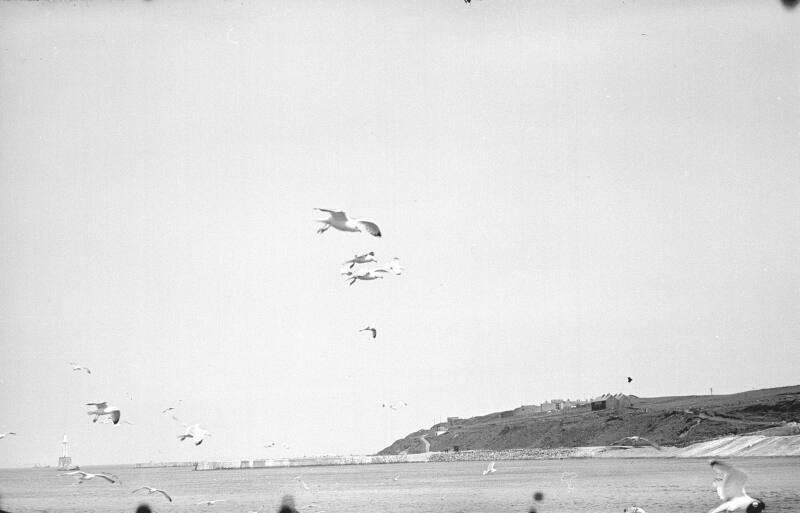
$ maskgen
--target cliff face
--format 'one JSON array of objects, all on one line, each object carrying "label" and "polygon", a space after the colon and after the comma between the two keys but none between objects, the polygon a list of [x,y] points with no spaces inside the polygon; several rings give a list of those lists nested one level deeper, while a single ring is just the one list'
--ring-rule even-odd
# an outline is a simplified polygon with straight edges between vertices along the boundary
[{"label": "cliff face", "polygon": [[523,413],[524,409],[461,420],[447,426],[439,425],[410,434],[382,450],[379,454],[419,453],[425,451],[420,436],[426,436],[431,451],[462,450],[485,449],[496,450],[526,448],[542,448],[604,446],[631,435],[643,436],[661,445],[684,447],[694,443],[782,426],[791,421],[800,420],[800,386],[774,388],[728,395],[643,398],[634,398],[630,409],[591,411],[587,409],[574,409],[544,414]]}]

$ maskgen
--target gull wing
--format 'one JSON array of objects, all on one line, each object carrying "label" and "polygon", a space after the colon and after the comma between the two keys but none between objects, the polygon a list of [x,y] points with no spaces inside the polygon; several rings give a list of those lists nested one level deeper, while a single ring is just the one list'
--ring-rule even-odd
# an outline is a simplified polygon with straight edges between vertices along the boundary
[{"label": "gull wing", "polygon": [[122,484],[122,482],[118,476],[113,474],[103,473],[99,473],[94,476],[99,477],[104,479],[112,483],[119,482],[119,484]]},{"label": "gull wing", "polygon": [[147,486],[143,486],[132,491],[131,493],[135,493],[139,491],[144,490],[148,491],[148,493],[151,493],[153,489],[152,488]]},{"label": "gull wing", "polygon": [[111,416],[113,423],[115,425],[119,423],[120,418],[121,414],[120,410],[114,410],[111,412]]},{"label": "gull wing", "polygon": [[747,480],[747,475],[743,472],[725,463],[714,460],[710,464],[712,468],[724,474],[721,484],[718,487],[718,493],[723,500],[729,500],[744,495],[744,486]]},{"label": "gull wing", "polygon": [[316,208],[316,210],[328,213],[331,217],[331,220],[343,223],[345,223],[348,219],[344,211],[336,211],[328,209]]},{"label": "gull wing", "polygon": [[95,406],[99,409],[104,409],[108,406],[106,401],[102,402],[92,403],[86,403],[86,405]]},{"label": "gull wing", "polygon": [[165,491],[160,489],[156,489],[153,493],[160,493],[166,497],[171,503],[172,501],[172,499],[170,495],[165,492]]},{"label": "gull wing", "polygon": [[380,230],[378,226],[374,223],[367,221],[360,220],[356,220],[355,224],[360,230],[376,237],[381,237],[382,235]]}]

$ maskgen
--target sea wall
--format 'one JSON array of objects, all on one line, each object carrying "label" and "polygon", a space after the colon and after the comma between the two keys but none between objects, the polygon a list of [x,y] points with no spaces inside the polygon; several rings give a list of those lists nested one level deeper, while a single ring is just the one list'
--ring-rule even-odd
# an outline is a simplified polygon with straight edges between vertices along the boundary
[{"label": "sea wall", "polygon": [[253,468],[295,467],[316,466],[343,465],[387,464],[396,463],[428,462],[433,453],[421,453],[419,454],[389,455],[360,455],[338,456],[328,456],[297,458],[267,459],[231,461],[210,461],[197,463],[195,470],[217,470],[230,469]]}]

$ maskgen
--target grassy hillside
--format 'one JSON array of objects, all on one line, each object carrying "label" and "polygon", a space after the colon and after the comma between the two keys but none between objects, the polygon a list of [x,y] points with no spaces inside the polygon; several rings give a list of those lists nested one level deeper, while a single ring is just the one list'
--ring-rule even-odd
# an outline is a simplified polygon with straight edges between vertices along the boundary
[{"label": "grassy hillside", "polygon": [[[419,453],[425,450],[424,439],[429,442],[431,451],[453,450],[456,445],[460,450],[483,449],[549,448],[608,445],[626,436],[639,435],[663,445],[682,446],[727,435],[748,433],[779,426],[786,422],[800,420],[800,385],[724,395],[680,396],[645,398],[633,398],[632,406],[623,410],[606,410],[591,412],[586,408],[539,414],[523,414],[519,409],[460,420],[452,425],[441,424],[412,433],[381,450],[379,454]],[[436,436],[436,431],[447,430],[447,433]]]}]

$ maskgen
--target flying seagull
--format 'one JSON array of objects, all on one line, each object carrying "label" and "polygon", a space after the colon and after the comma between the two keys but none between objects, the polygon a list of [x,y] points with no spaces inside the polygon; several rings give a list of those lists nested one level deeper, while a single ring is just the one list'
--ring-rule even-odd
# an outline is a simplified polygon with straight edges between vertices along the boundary
[{"label": "flying seagull", "polygon": [[365,232],[376,237],[381,237],[381,232],[378,226],[374,223],[359,219],[350,219],[345,212],[326,209],[316,208],[316,210],[328,213],[329,217],[324,220],[316,220],[325,225],[316,232],[323,233],[331,227],[341,231],[354,232]]},{"label": "flying seagull", "polygon": [[118,477],[111,474],[101,473],[94,474],[78,470],[79,471],[68,472],[59,475],[62,476],[78,476],[78,485],[86,481],[91,480],[95,478],[100,478],[112,483],[119,481]]},{"label": "flying seagull", "polygon": [[367,253],[354,255],[354,258],[344,262],[343,265],[350,264],[348,267],[352,269],[356,264],[362,264],[370,262],[378,262],[374,255],[372,251]]},{"label": "flying seagull", "polygon": [[624,508],[623,513],[645,513],[647,512],[643,509],[635,506],[631,507],[628,507]]},{"label": "flying seagull", "polygon": [[629,436],[621,439],[617,441],[612,443],[611,445],[616,445],[628,440],[632,441],[634,446],[639,442],[652,446],[658,450],[662,450],[662,448],[657,444],[643,437],[637,436]]},{"label": "flying seagull", "polygon": [[148,486],[143,486],[133,491],[130,493],[135,493],[142,490],[146,490],[148,494],[160,493],[165,497],[172,503],[172,499],[166,491]]},{"label": "flying seagull", "polygon": [[494,468],[495,462],[493,461],[491,462],[490,462],[487,468],[483,471],[483,475],[485,475],[496,472],[496,469]]},{"label": "flying seagull", "polygon": [[0,433],[0,439],[2,439],[9,435],[16,435],[16,433],[14,432],[9,432],[5,433]]},{"label": "flying seagull", "polygon": [[359,332],[366,331],[371,331],[373,340],[377,335],[377,329],[372,327],[368,326],[364,328],[359,330]]},{"label": "flying seagull", "polygon": [[210,435],[209,432],[201,428],[199,424],[194,424],[190,426],[184,424],[186,429],[183,435],[178,435],[178,439],[182,441],[188,438],[192,438],[192,440],[196,446],[199,446],[203,441],[205,437]]},{"label": "flying seagull", "polygon": [[113,422],[113,424],[118,424],[120,419],[121,412],[120,412],[119,408],[112,406],[108,406],[107,402],[100,402],[96,403],[86,403],[87,406],[96,406],[95,410],[87,412],[88,415],[94,415],[95,417],[92,421],[96,423],[100,417],[100,416],[109,415]]},{"label": "flying seagull", "polygon": [[382,406],[383,408],[387,407],[391,409],[392,410],[397,410],[402,407],[404,407],[408,405],[405,401],[400,401],[396,403],[383,403]]},{"label": "flying seagull", "polygon": [[73,371],[84,371],[88,374],[91,374],[91,370],[87,367],[76,364],[78,363],[70,362],[70,364],[68,364],[72,366]]},{"label": "flying seagull", "polygon": [[275,446],[277,444],[274,442],[269,443],[271,444],[264,445],[264,448],[271,448]]},{"label": "flying seagull", "polygon": [[223,499],[219,499],[221,500],[211,500],[203,501],[196,504],[201,505],[213,506],[218,502],[222,502],[226,501]]},{"label": "flying seagull", "polygon": [[627,377],[627,382],[630,383],[633,381],[633,378],[629,377]]},{"label": "flying seagull", "polygon": [[747,513],[759,513],[765,509],[765,505],[763,501],[749,496],[744,489],[744,485],[747,480],[747,475],[743,472],[725,463],[713,459],[710,464],[713,469],[723,474],[722,479],[717,478],[713,483],[717,490],[719,496],[724,502],[716,508],[712,509],[709,513],[719,513],[725,511],[730,512],[743,510]]},{"label": "flying seagull", "polygon": [[383,275],[377,273],[384,273],[388,271],[381,269],[374,269],[359,274],[351,272],[345,273],[346,280],[350,280],[349,285],[353,285],[357,280],[362,280],[369,281],[379,279],[383,279]]}]

